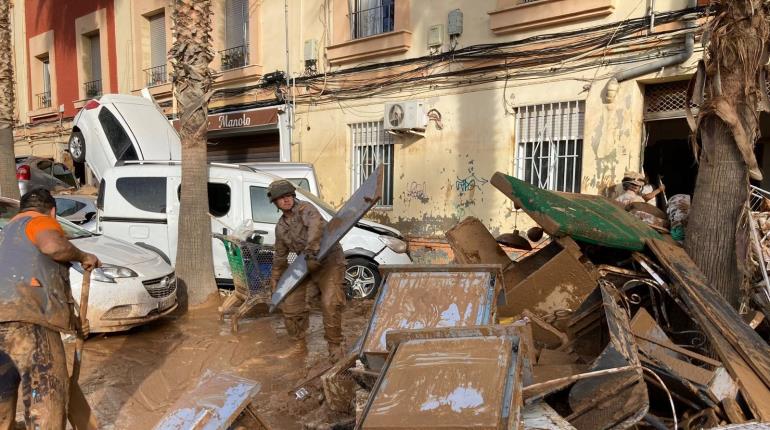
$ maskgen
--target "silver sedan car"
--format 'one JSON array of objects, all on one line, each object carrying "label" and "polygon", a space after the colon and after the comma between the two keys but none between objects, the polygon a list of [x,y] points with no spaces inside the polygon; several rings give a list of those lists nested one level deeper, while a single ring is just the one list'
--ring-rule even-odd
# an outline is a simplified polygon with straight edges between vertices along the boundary
[{"label": "silver sedan car", "polygon": [[53,190],[57,188],[66,189],[77,188],[78,184],[74,174],[66,165],[48,159],[32,156],[34,157],[21,158],[17,159],[16,166],[16,174],[19,186],[19,190],[22,195],[34,188],[41,187],[49,190]]}]

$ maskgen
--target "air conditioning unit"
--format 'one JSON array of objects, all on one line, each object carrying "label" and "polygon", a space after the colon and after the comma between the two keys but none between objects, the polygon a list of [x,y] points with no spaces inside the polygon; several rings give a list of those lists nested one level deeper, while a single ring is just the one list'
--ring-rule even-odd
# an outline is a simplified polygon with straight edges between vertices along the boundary
[{"label": "air conditioning unit", "polygon": [[389,102],[384,104],[384,126],[385,130],[397,131],[398,130],[424,130],[427,125],[427,116],[424,109],[424,103],[420,101],[404,101],[402,102]]}]

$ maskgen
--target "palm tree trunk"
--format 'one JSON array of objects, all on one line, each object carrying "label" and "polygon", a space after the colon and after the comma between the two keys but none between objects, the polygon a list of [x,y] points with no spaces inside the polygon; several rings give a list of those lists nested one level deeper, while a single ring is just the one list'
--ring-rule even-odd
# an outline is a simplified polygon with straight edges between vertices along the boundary
[{"label": "palm tree trunk", "polygon": [[762,176],[753,153],[753,148],[759,133],[758,125],[760,100],[767,100],[763,69],[768,60],[767,42],[770,34],[765,3],[759,0],[720,0],[712,3],[716,13],[706,33],[710,36],[703,68],[698,76],[703,77],[706,99],[700,109],[697,132],[702,146],[699,158],[700,166],[685,238],[685,248],[715,289],[736,309],[747,297],[750,273],[749,260],[749,234],[747,217],[749,189],[749,178],[758,179]]},{"label": "palm tree trunk", "polygon": [[13,67],[13,51],[11,43],[10,18],[10,0],[0,0],[0,196],[17,199],[19,198],[19,191],[15,173],[16,173],[13,132],[14,116],[14,90]]},{"label": "palm tree trunk", "polygon": [[212,256],[211,227],[208,211],[208,196],[207,187],[208,171],[206,147],[208,104],[212,82],[212,77],[209,65],[213,57],[211,46],[211,0],[174,0],[173,18],[174,22],[174,44],[169,54],[173,60],[173,72],[172,77],[180,115],[180,135],[182,147],[182,173],[176,271],[180,286],[182,307],[196,308],[218,304],[218,291],[215,283]]},{"label": "palm tree trunk", "polygon": [[[711,285],[737,310],[742,296],[741,291],[747,286],[738,256],[746,257],[746,250],[749,243],[748,229],[736,229],[748,197],[748,189],[749,179],[748,170],[728,128],[715,114],[703,119],[699,129],[703,146],[702,153],[707,155],[700,157],[699,171],[686,233],[685,247],[688,253],[704,273]],[[741,252],[737,244],[742,244]]]}]

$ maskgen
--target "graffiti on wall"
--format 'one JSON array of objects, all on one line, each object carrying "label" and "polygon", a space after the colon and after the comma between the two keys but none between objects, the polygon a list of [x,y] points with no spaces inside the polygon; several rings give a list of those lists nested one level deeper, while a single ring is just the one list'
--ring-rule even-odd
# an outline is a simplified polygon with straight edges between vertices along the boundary
[{"label": "graffiti on wall", "polygon": [[429,198],[427,191],[427,186],[426,182],[419,183],[415,181],[410,182],[405,193],[407,201],[417,200],[424,204],[429,202]]},{"label": "graffiti on wall", "polygon": [[481,178],[475,174],[473,166],[468,167],[468,175],[463,178],[457,177],[455,184],[455,189],[462,195],[465,193],[473,191],[485,184],[489,182],[487,179]]}]

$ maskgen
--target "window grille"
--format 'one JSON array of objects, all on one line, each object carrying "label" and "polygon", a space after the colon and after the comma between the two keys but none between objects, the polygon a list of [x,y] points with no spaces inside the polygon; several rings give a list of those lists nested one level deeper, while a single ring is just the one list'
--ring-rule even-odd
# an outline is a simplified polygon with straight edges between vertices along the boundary
[{"label": "window grille", "polygon": [[393,171],[394,147],[392,136],[385,132],[383,122],[366,122],[351,124],[351,140],[353,144],[353,174],[352,193],[357,189],[379,165],[384,165],[384,173],[382,198],[377,206],[391,207],[393,203]]},{"label": "window grille", "polygon": [[355,10],[351,11],[351,38],[356,39],[393,31],[395,10],[394,0],[354,0]]},{"label": "window grille", "polygon": [[516,109],[515,136],[517,146],[515,171],[518,178],[538,187],[550,190],[579,193],[581,183],[585,102],[581,101],[572,101],[538,105],[524,106]]}]

